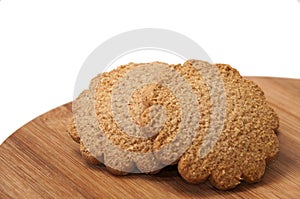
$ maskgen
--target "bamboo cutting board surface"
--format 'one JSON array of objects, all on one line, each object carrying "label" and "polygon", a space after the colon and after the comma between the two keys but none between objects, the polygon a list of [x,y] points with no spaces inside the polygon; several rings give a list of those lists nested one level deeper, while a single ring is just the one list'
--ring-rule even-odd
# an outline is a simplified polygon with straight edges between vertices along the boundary
[{"label": "bamboo cutting board surface", "polygon": [[78,144],[72,141],[66,132],[66,125],[71,115],[71,102],[50,111],[33,120],[12,134],[0,147],[0,198],[117,198],[189,198],[193,197],[228,198],[300,198],[300,80],[289,79],[248,77],[262,87],[270,104],[280,116],[280,126],[278,134],[280,142],[280,152],[275,162],[269,165],[262,181],[255,184],[250,184],[243,183],[233,190],[229,191],[219,191],[213,188],[207,183],[196,185],[185,182],[178,173],[176,166],[168,167],[156,175],[134,174],[120,177],[109,174],[103,166],[91,166],[86,164],[81,157]]}]

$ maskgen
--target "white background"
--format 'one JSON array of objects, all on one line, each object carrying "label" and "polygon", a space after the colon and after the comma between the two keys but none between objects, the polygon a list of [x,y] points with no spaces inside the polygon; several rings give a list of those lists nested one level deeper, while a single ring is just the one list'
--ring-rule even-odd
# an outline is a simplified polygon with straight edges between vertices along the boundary
[{"label": "white background", "polygon": [[183,34],[197,42],[208,54],[214,62],[228,63],[239,70],[242,75],[276,76],[300,78],[300,3],[296,0],[253,0],[243,1],[239,0],[175,1],[159,0],[143,1],[137,0],[101,1],[53,0],[49,1],[31,0],[0,0],[0,86],[1,90],[0,113],[0,143],[21,126],[43,113],[49,110],[72,100],[75,81],[81,66],[89,54],[100,44],[114,35],[137,28],[160,28],[169,29]]}]

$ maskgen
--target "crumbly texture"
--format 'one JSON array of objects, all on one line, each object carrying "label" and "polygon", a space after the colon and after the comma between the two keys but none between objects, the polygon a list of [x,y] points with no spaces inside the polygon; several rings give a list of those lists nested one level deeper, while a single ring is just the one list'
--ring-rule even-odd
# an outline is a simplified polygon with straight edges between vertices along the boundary
[{"label": "crumbly texture", "polygon": [[[279,150],[279,144],[275,132],[279,125],[278,115],[268,106],[263,92],[257,85],[241,76],[238,71],[225,64],[217,64],[213,65],[199,60],[189,60],[182,65],[169,65],[165,63],[157,62],[140,64],[130,63],[108,72],[100,74],[91,81],[89,89],[84,91],[73,103],[73,110],[77,118],[72,119],[67,129],[73,140],[79,143],[81,154],[88,163],[95,164],[104,163],[108,171],[117,175],[125,175],[132,172],[157,173],[163,166],[178,163],[178,171],[185,180],[192,183],[201,183],[208,179],[216,188],[224,190],[233,188],[243,181],[250,183],[260,181],[265,171],[266,163],[273,159]],[[160,68],[167,69],[159,71],[161,76],[167,78],[159,78],[145,84],[140,83],[149,77]],[[131,120],[126,120],[123,125],[115,121],[119,118],[127,117],[123,104],[128,104],[128,114]],[[134,89],[136,85],[141,85],[131,93],[130,98],[126,97],[126,90]],[[219,123],[223,125],[218,135],[218,127]],[[222,83],[215,82],[218,78]],[[224,109],[220,108],[224,105]],[[202,158],[201,154],[205,154]]]}]

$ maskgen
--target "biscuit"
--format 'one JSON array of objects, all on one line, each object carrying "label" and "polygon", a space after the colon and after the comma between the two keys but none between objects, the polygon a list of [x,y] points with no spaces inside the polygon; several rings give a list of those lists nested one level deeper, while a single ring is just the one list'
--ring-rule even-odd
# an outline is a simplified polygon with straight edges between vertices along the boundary
[{"label": "biscuit", "polygon": [[[251,183],[259,181],[265,172],[266,164],[269,160],[273,159],[279,150],[279,144],[274,130],[279,127],[279,119],[275,112],[267,104],[262,90],[257,85],[241,76],[238,71],[225,64],[217,64],[211,67],[217,67],[220,72],[220,75],[223,81],[226,93],[226,116],[223,129],[215,144],[205,157],[198,156],[202,148],[208,147],[203,145],[204,135],[195,138],[192,145],[181,158],[178,164],[178,170],[181,176],[190,183],[199,183],[208,179],[216,188],[224,190],[233,188],[239,184],[242,180]],[[184,65],[202,65],[206,63],[195,60],[189,60]],[[219,103],[220,99],[215,102]]]},{"label": "biscuit", "polygon": [[[104,154],[104,164],[110,168],[115,168],[117,162],[119,167],[117,170],[129,172],[135,172],[129,167],[122,167],[120,162],[125,161],[127,165],[135,165],[137,172],[150,173],[156,173],[166,165],[175,164],[191,142],[191,136],[181,133],[181,137],[185,137],[185,145],[176,141],[174,147],[165,147],[164,153],[153,153],[153,142],[158,135],[160,135],[156,142],[157,149],[160,149],[165,143],[169,144],[170,140],[169,137],[173,139],[178,128],[177,124],[181,121],[179,107],[176,98],[181,99],[181,103],[187,104],[192,108],[198,104],[196,99],[193,104],[182,95],[176,97],[165,87],[159,84],[155,81],[151,84],[146,84],[135,90],[132,94],[129,104],[129,115],[133,118],[135,123],[144,127],[141,132],[143,137],[132,137],[118,129],[111,114],[112,110],[106,110],[112,105],[108,104],[111,102],[112,91],[115,85],[122,76],[131,69],[142,69],[138,72],[144,74],[148,68],[152,70],[147,72],[150,75],[164,67],[163,75],[158,78],[158,80],[170,87],[169,83],[174,78],[173,73],[182,79],[174,70],[180,71],[181,65],[170,65],[158,62],[143,64],[128,64],[110,72],[99,75],[91,81],[89,91],[85,91],[73,102],[73,113],[79,117],[78,122],[81,123],[78,128],[82,132],[83,136],[81,144],[91,151],[97,151],[98,146],[88,141],[100,142],[92,137],[101,131],[114,143],[109,145],[111,149],[101,141],[101,146],[109,151],[109,153]],[[100,118],[99,127],[93,124],[97,122],[89,116],[94,115],[92,106],[91,91],[98,92],[95,96],[95,110],[104,111],[97,114]],[[165,119],[154,116],[160,114],[159,107],[166,107],[166,122],[160,122]],[[185,117],[189,118],[181,130],[182,132],[189,122],[193,120],[193,115],[186,112]],[[184,85],[182,85],[174,89],[184,89]],[[104,129],[107,127],[115,127],[115,129]],[[184,140],[177,135],[177,140]],[[168,72],[171,72],[168,78],[166,78]],[[97,103],[103,107],[96,107]],[[152,114],[152,121],[148,117]],[[120,146],[121,150],[113,146]],[[197,114],[199,111],[190,111]],[[191,87],[189,93],[193,92]],[[104,121],[101,117],[105,116]],[[186,147],[178,146],[179,144]],[[103,155],[104,152],[97,156]],[[166,124],[161,128],[162,124]],[[171,155],[167,155],[170,151]],[[152,122],[149,126],[146,125]],[[85,155],[82,155],[88,160]],[[106,119],[110,116],[109,120]]]},{"label": "biscuit", "polygon": [[83,156],[89,163],[94,164],[104,163],[108,171],[117,175],[124,175],[135,172],[148,173],[158,173],[164,166],[178,163],[178,171],[185,180],[192,183],[199,183],[208,179],[216,188],[225,190],[233,188],[239,184],[242,180],[250,183],[259,181],[263,176],[267,161],[271,161],[279,150],[277,137],[274,131],[279,125],[277,114],[267,105],[263,91],[251,81],[244,79],[236,70],[225,64],[212,65],[206,62],[195,60],[189,60],[182,65],[170,65],[160,62],[144,63],[140,64],[130,63],[108,72],[100,74],[91,81],[89,89],[82,92],[73,103],[74,118],[68,127],[68,131],[73,140],[80,143],[80,150]]}]

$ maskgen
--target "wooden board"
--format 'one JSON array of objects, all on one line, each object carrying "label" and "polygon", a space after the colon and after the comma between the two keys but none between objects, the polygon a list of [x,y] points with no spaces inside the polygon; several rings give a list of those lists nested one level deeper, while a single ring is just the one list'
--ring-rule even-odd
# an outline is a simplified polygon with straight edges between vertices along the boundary
[{"label": "wooden board", "polygon": [[78,145],[72,141],[66,132],[66,124],[71,115],[71,103],[66,104],[44,114],[30,122],[18,130],[5,141],[0,148],[0,198],[34,198],[38,197],[53,198],[112,198],[158,198],[201,197],[220,198],[225,197],[238,198],[242,197],[251,198],[255,197],[268,198],[300,198],[300,99],[300,80],[273,78],[261,78],[250,78],[262,87],[270,104],[274,107],[280,118],[279,138],[280,142],[280,152],[276,161],[269,166],[262,181],[255,184],[250,184],[243,183],[232,191],[219,191],[211,187],[208,183],[193,185],[185,182],[179,175],[175,166],[166,168],[157,175],[136,174],[120,177],[114,176],[108,173],[103,166],[89,166],[81,158]]}]

